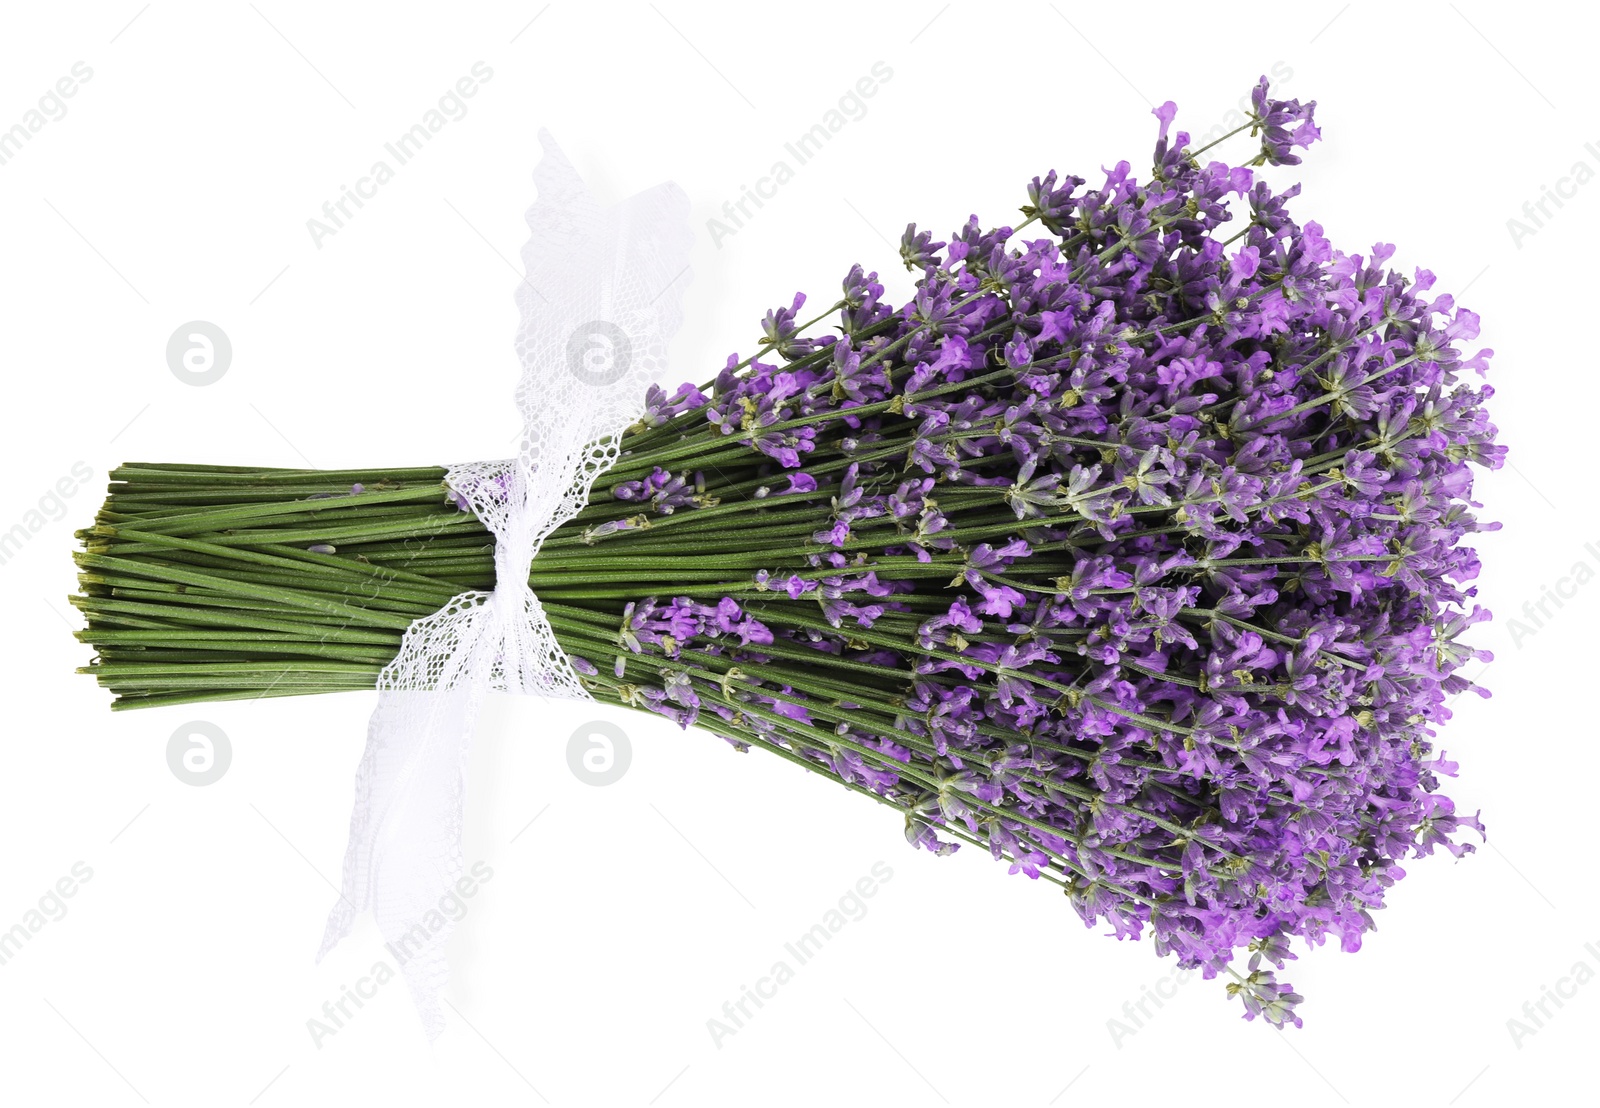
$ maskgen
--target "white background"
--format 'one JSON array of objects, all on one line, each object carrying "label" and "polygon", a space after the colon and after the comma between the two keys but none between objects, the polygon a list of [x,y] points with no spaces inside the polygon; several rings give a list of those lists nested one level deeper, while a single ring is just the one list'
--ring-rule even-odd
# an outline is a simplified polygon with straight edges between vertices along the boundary
[{"label": "white background", "polygon": [[[94,875],[0,972],[0,1097],[14,1104],[477,1104],[1085,1104],[1173,1098],[1195,1107],[1270,1096],[1303,1105],[1581,1103],[1592,1076],[1582,1053],[1600,1028],[1600,981],[1585,980],[1535,1033],[1515,1041],[1507,1022],[1583,963],[1600,971],[1593,823],[1596,759],[1592,631],[1600,584],[1586,583],[1514,642],[1510,617],[1600,555],[1590,472],[1597,398],[1592,326],[1600,183],[1586,182],[1533,234],[1515,240],[1506,223],[1583,161],[1600,170],[1589,26],[1567,5],[1351,4],[1200,9],[1187,5],[749,5],[529,3],[448,7],[127,3],[8,6],[0,32],[0,129],[12,125],[81,60],[94,75],[0,170],[5,411],[0,531],[20,522],[79,460],[97,474],[0,569],[6,709],[0,792],[0,930],[18,922],[80,860]],[[891,244],[909,219],[946,232],[976,209],[988,223],[1011,220],[1032,175],[1149,160],[1152,101],[1177,100],[1180,126],[1206,132],[1274,64],[1288,94],[1316,98],[1327,141],[1271,179],[1306,183],[1294,210],[1348,251],[1389,240],[1482,315],[1510,467],[1480,481],[1483,515],[1506,525],[1480,542],[1493,700],[1462,697],[1442,744],[1463,766],[1449,793],[1484,816],[1492,841],[1467,860],[1419,859],[1359,955],[1321,948],[1291,966],[1307,1026],[1288,1035],[1242,1021],[1217,982],[1190,981],[1132,1036],[1114,1037],[1107,1023],[1172,971],[1148,949],[1088,931],[1052,887],[1013,876],[971,849],[944,861],[906,848],[894,815],[763,755],[736,756],[718,739],[619,711],[634,762],[614,786],[583,785],[566,766],[567,737],[598,710],[500,699],[487,709],[473,758],[466,855],[494,869],[453,939],[448,1032],[429,1049],[402,984],[392,982],[319,1046],[306,1025],[384,955],[369,923],[318,967],[311,961],[333,896],[371,693],[112,714],[71,634],[72,530],[91,521],[107,468],[131,460],[337,467],[502,457],[512,437],[514,272],[540,127],[549,127],[591,184],[611,199],[672,177],[690,194],[699,236],[674,373],[704,380],[799,288],[827,298],[857,259],[907,290]],[[494,75],[430,144],[319,249],[306,226],[480,60]],[[894,875],[820,954],[720,1048],[706,1025],[881,860]],[[704,222],[755,182],[878,61],[894,73],[850,123],[736,234],[713,247]],[[176,380],[163,355],[174,328],[199,318],[225,329],[235,353],[223,379],[200,389]],[[234,761],[217,784],[193,788],[167,768],[167,738],[194,717],[226,731]]]}]

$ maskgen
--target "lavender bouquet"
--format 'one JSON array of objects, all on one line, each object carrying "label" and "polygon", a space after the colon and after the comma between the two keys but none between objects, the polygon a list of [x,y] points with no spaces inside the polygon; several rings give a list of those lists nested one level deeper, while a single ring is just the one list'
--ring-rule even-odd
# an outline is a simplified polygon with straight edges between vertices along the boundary
[{"label": "lavender bouquet", "polygon": [[[920,278],[909,304],[889,305],[875,274],[853,266],[828,309],[803,322],[804,295],[767,314],[754,355],[733,357],[709,386],[650,390],[587,505],[539,546],[528,581],[591,695],[776,755],[898,812],[910,843],[945,856],[970,843],[1027,877],[1059,886],[1079,914],[1214,977],[1225,972],[1248,1017],[1298,1025],[1298,993],[1275,977],[1295,939],[1356,950],[1409,856],[1471,851],[1458,834],[1482,826],[1436,790],[1455,767],[1432,747],[1467,659],[1488,657],[1457,640],[1488,613],[1470,602],[1476,570],[1471,467],[1501,464],[1479,376],[1491,351],[1463,352],[1479,326],[1421,269],[1411,279],[1385,268],[1393,247],[1347,255],[1287,210],[1299,187],[1274,193],[1249,166],[1292,165],[1317,136],[1312,104],[1272,99],[1263,77],[1246,130],[1260,143],[1245,167],[1206,159],[1164,105],[1149,179],[1118,163],[1097,186],[1052,172],[1030,184],[1020,224],[984,229],[975,216],[945,242],[908,226],[900,258]],[[94,673],[119,709],[372,688],[412,622],[495,580],[495,540],[438,468],[320,471],[132,463],[113,471],[111,491],[77,558]]]}]

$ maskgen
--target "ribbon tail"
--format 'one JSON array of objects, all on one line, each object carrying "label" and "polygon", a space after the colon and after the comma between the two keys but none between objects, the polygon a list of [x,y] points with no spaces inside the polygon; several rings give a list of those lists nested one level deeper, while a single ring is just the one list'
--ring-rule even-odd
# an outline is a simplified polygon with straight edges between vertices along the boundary
[{"label": "ribbon tail", "polygon": [[495,622],[482,594],[466,594],[438,613],[416,622],[407,632],[399,654],[380,679],[379,702],[369,724],[367,745],[358,771],[340,896],[329,913],[318,962],[352,930],[356,918],[370,907],[386,944],[386,961],[405,975],[428,1038],[435,1039],[445,1026],[439,996],[449,976],[444,950],[454,924],[447,907],[464,870],[461,845],[466,762],[479,709],[492,683]]}]

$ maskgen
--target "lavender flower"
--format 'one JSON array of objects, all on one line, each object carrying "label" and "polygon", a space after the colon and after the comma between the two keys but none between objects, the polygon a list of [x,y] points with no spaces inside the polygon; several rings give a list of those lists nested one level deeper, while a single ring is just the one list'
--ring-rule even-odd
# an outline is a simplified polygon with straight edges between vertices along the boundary
[{"label": "lavender flower", "polygon": [[[1456,637],[1487,613],[1473,604],[1476,557],[1461,541],[1475,530],[1469,465],[1499,466],[1503,452],[1481,407],[1492,391],[1460,377],[1484,369],[1490,351],[1466,354],[1478,320],[1446,296],[1427,299],[1433,276],[1386,269],[1393,247],[1346,255],[1287,211],[1299,188],[1275,192],[1246,168],[1196,160],[1167,103],[1158,110],[1157,177],[1142,183],[1120,162],[1098,187],[1052,172],[1033,180],[1023,214],[1052,233],[1036,240],[970,221],[945,243],[908,225],[899,253],[921,280],[897,314],[859,265],[844,279],[843,337],[827,346],[795,338],[793,306],[768,313],[765,340],[790,364],[724,373],[702,411],[719,467],[759,482],[771,515],[695,531],[715,550],[784,551],[722,596],[763,632],[735,646],[727,619],[672,638],[677,671],[657,699],[681,710],[685,679],[719,711],[697,717],[742,750],[756,745],[798,760],[904,812],[908,841],[941,854],[975,841],[1023,875],[1061,884],[1086,922],[1107,921],[1122,938],[1153,932],[1156,948],[1214,977],[1243,949],[1258,951],[1229,987],[1252,1018],[1299,1025],[1298,994],[1260,966],[1263,951],[1281,968],[1289,938],[1356,948],[1407,856],[1472,850],[1459,836],[1482,827],[1433,790],[1453,765],[1428,753],[1463,663],[1478,654]],[[1272,99],[1264,79],[1253,95],[1259,164],[1290,165],[1319,137],[1313,103]],[[672,484],[662,469],[611,485],[620,500],[654,499]],[[799,511],[768,495],[780,474],[809,496]],[[1236,201],[1248,222],[1223,250]]]}]

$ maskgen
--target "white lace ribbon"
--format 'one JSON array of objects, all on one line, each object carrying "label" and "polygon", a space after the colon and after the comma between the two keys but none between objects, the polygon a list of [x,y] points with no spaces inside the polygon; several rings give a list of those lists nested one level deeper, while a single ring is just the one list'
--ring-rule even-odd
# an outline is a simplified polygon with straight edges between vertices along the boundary
[{"label": "white lace ribbon", "polygon": [[521,314],[516,346],[523,371],[515,397],[525,428],[517,458],[451,467],[445,480],[495,536],[496,587],[489,593],[469,591],[407,628],[398,655],[378,677],[379,696],[357,776],[341,895],[329,916],[318,960],[349,933],[359,913],[371,908],[393,958],[401,962],[430,1040],[444,1028],[438,996],[449,976],[444,951],[452,924],[443,904],[463,874],[461,837],[465,764],[478,710],[490,690],[589,699],[527,581],[542,540],[585,505],[593,483],[617,460],[617,436],[642,411],[644,390],[665,370],[667,341],[680,325],[691,238],[687,197],[671,182],[649,189],[611,208],[601,208],[548,134],[539,132],[544,155],[536,171],[537,201],[527,214],[531,236],[522,253],[527,277],[515,294]]}]

